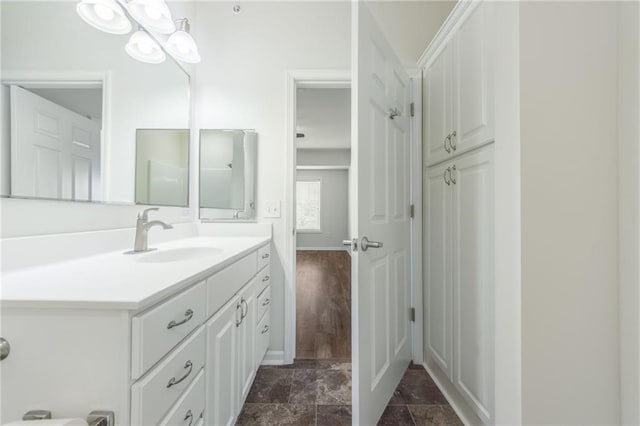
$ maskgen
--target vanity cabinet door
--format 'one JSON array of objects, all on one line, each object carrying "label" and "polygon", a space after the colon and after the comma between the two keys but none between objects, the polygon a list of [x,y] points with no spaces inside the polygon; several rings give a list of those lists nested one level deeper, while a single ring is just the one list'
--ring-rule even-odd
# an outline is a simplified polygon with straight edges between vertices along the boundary
[{"label": "vanity cabinet door", "polygon": [[242,321],[240,327],[238,327],[238,359],[239,363],[238,370],[239,395],[240,399],[239,404],[239,408],[243,404],[248,394],[254,379],[257,367],[255,363],[256,353],[256,330],[258,310],[257,305],[258,293],[262,288],[261,281],[256,277],[245,289],[240,295],[242,310]]},{"label": "vanity cabinet door", "polygon": [[234,424],[239,407],[238,402],[238,364],[237,348],[238,330],[241,324],[241,308],[240,297],[234,297],[207,322],[206,327],[207,338],[206,375],[206,408],[205,412],[206,424],[218,426]]}]

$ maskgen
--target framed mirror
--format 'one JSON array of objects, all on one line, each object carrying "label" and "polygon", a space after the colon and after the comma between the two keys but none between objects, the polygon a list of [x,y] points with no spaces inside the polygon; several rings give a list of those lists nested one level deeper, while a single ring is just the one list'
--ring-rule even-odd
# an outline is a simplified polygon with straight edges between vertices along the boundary
[{"label": "framed mirror", "polygon": [[[122,35],[108,34],[91,27],[76,14],[76,1],[0,1],[1,62],[0,79],[0,113],[3,125],[0,137],[0,195],[6,197],[62,200],[124,204],[149,203],[149,198],[137,198],[136,165],[137,139],[139,129],[188,129],[190,125],[189,74],[168,55],[162,63],[143,63],[128,55],[124,49],[133,33]],[[187,205],[188,192],[161,201],[167,205]],[[176,190],[176,181],[168,180],[170,192]]]},{"label": "framed mirror", "polygon": [[200,218],[206,220],[226,220],[251,221],[255,219],[255,189],[257,149],[257,134],[250,130],[204,130],[200,131],[200,165],[199,169],[200,185]]}]

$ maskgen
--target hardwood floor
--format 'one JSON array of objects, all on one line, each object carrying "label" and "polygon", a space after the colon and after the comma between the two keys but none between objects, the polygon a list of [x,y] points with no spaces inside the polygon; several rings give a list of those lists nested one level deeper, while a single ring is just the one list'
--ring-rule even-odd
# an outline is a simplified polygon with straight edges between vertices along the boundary
[{"label": "hardwood floor", "polygon": [[297,251],[296,301],[296,357],[300,359],[351,359],[351,255],[345,251]]}]

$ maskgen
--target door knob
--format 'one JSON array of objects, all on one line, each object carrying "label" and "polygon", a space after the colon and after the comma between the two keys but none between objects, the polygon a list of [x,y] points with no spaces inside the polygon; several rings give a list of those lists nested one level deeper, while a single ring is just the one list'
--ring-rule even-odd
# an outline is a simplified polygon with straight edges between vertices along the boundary
[{"label": "door knob", "polygon": [[383,242],[371,241],[366,237],[366,236],[361,239],[361,247],[362,251],[367,251],[369,247],[370,248],[382,248],[383,246]]},{"label": "door knob", "polygon": [[343,240],[342,243],[345,247],[346,246],[350,247],[353,251],[357,251],[358,247],[358,243],[357,238],[352,239],[354,240]]}]

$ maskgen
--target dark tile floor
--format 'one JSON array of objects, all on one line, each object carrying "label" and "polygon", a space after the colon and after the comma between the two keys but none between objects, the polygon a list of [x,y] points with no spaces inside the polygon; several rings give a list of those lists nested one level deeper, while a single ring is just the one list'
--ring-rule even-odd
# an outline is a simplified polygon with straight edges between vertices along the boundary
[{"label": "dark tile floor", "polygon": [[[275,425],[326,426],[351,425],[351,364],[349,360],[296,360],[293,365],[281,366],[264,366],[259,369],[256,378],[237,422],[238,426],[271,426]],[[377,425],[410,426],[447,425],[463,425],[423,367],[412,365],[406,372]]]}]

